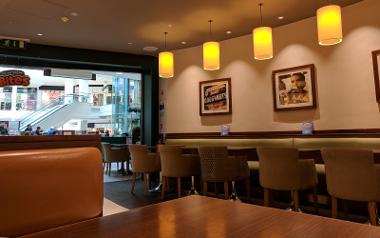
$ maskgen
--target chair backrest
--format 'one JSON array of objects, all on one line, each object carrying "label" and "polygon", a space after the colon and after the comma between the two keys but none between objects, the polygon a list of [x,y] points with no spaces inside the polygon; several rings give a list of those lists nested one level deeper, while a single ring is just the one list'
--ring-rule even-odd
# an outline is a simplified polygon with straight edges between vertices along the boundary
[{"label": "chair backrest", "polygon": [[102,214],[103,202],[103,178],[101,154],[98,148],[83,147],[77,148],[4,151],[0,152],[0,237],[12,237],[35,232],[63,225],[77,222],[97,217]]},{"label": "chair backrest", "polygon": [[377,191],[378,187],[376,177],[374,162],[373,152],[369,150],[345,149],[333,149],[323,148],[321,151],[325,165],[328,193],[337,198],[358,201],[372,201],[376,200]]},{"label": "chair backrest", "polygon": [[296,190],[300,188],[301,184],[301,180],[300,169],[298,163],[299,153],[297,149],[291,148],[257,148],[257,152],[259,159],[259,171],[260,183],[262,187],[271,189],[280,190]]},{"label": "chair backrest", "polygon": [[103,161],[106,162],[123,162],[128,160],[129,158],[129,152],[128,148],[119,148],[111,149],[111,144],[109,143],[102,142],[101,145],[103,157]]},{"label": "chair backrest", "polygon": [[198,148],[198,152],[200,157],[200,159],[202,178],[205,181],[224,181],[233,179],[235,174],[232,168],[231,164],[228,164],[229,160],[228,155],[228,150],[226,146],[203,146]]},{"label": "chair backrest", "polygon": [[180,176],[182,171],[181,171],[183,167],[181,164],[182,148],[182,146],[165,145],[159,145],[158,150],[160,155],[161,163],[161,168],[162,176],[175,177]]},{"label": "chair backrest", "polygon": [[135,172],[148,172],[159,171],[160,167],[160,165],[158,155],[151,153],[149,153],[148,148],[146,145],[129,144],[129,149],[131,156],[132,171]]},{"label": "chair backrest", "polygon": [[110,161],[109,160],[110,154],[110,143],[102,142],[101,143],[101,149],[103,157],[103,161],[106,162]]}]

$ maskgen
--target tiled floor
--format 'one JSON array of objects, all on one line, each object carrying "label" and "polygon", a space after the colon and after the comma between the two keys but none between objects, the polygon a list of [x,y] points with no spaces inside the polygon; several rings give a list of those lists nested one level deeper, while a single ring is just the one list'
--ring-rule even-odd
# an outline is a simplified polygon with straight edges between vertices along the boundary
[{"label": "tiled floor", "polygon": [[110,176],[105,174],[104,175],[104,181],[105,183],[112,182],[123,181],[128,180],[132,177],[129,175],[122,175],[119,171],[118,173],[118,168],[116,163],[112,163],[111,170],[111,172]]},{"label": "tiled floor", "polygon": [[123,212],[126,211],[130,210],[117,204],[105,198],[104,197],[103,212],[103,216],[111,215],[117,213]]}]

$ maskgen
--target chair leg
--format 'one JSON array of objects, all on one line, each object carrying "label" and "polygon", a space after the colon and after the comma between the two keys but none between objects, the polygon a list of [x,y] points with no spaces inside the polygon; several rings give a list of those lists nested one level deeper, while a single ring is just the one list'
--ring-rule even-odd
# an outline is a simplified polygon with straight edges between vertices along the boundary
[{"label": "chair leg", "polygon": [[337,198],[333,197],[331,197],[331,204],[332,202],[331,208],[332,206],[331,210],[332,208],[331,214],[332,218],[337,218],[337,213],[338,207]]},{"label": "chair leg", "polygon": [[177,177],[177,187],[178,197],[181,197],[181,178],[179,177]]},{"label": "chair leg", "polygon": [[215,182],[212,184],[214,184],[214,188],[215,196],[218,197],[218,192],[217,185],[219,185]]},{"label": "chair leg", "polygon": [[108,163],[108,176],[110,176],[112,168],[112,163]]},{"label": "chair leg", "polygon": [[315,213],[318,215],[319,210],[318,207],[318,195],[317,186],[316,186],[312,188],[313,192],[313,196],[314,208]]},{"label": "chair leg", "polygon": [[166,187],[167,187],[167,177],[163,176],[162,177],[162,187],[161,194],[161,198],[164,199]]},{"label": "chair leg", "polygon": [[228,200],[229,198],[228,186],[228,182],[226,180],[224,183],[224,187],[225,199]]},{"label": "chair leg", "polygon": [[207,196],[207,181],[203,181],[203,195],[206,196]]},{"label": "chair leg", "polygon": [[376,202],[372,201],[368,202],[368,210],[369,218],[371,225],[375,226],[377,225],[377,221]]},{"label": "chair leg", "polygon": [[250,182],[250,178],[246,178],[245,181],[246,191],[248,202],[250,202],[251,198],[251,189]]},{"label": "chair leg", "polygon": [[169,177],[164,178],[166,179],[166,189],[167,187],[166,191],[169,192],[170,190],[170,185],[169,180],[170,182]]},{"label": "chair leg", "polygon": [[349,215],[348,206],[348,201],[344,200],[343,199],[343,204],[344,218],[347,219],[348,219],[348,213]]},{"label": "chair leg", "polygon": [[143,173],[144,187],[144,195],[148,194],[147,193],[147,189],[148,191],[147,186],[148,180],[147,182],[148,178],[147,173]]},{"label": "chair leg", "polygon": [[135,186],[136,180],[136,173],[134,172],[133,171],[132,180],[131,192],[133,195]]},{"label": "chair leg", "polygon": [[293,193],[293,197],[294,211],[298,212],[299,210],[299,197],[298,190],[294,190]]},{"label": "chair leg", "polygon": [[264,206],[267,207],[269,206],[269,202],[270,190],[268,188],[264,188]]}]

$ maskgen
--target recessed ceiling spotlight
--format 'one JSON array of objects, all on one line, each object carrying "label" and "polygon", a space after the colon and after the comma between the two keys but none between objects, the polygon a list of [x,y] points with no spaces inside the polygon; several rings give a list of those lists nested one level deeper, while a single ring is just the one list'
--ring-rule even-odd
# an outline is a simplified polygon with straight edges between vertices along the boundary
[{"label": "recessed ceiling spotlight", "polygon": [[134,44],[131,42],[126,43],[130,46]]},{"label": "recessed ceiling spotlight", "polygon": [[75,17],[79,16],[79,13],[76,12],[72,12],[71,15]]},{"label": "recessed ceiling spotlight", "polygon": [[42,33],[38,33],[37,36],[43,36],[43,34]]},{"label": "recessed ceiling spotlight", "polygon": [[145,46],[144,48],[143,46],[143,51],[150,52],[154,52],[158,50],[158,47],[152,46]]},{"label": "recessed ceiling spotlight", "polygon": [[186,41],[182,41],[181,43],[182,45],[186,45],[188,43]]},{"label": "recessed ceiling spotlight", "polygon": [[63,16],[62,18],[61,16],[61,21],[65,23],[66,23],[70,20],[69,17],[65,16]]},{"label": "recessed ceiling spotlight", "polygon": [[278,18],[279,20],[283,20],[284,18],[284,16],[279,16]]},{"label": "recessed ceiling spotlight", "polygon": [[225,32],[227,33],[225,34],[231,34],[233,32],[229,30]]}]

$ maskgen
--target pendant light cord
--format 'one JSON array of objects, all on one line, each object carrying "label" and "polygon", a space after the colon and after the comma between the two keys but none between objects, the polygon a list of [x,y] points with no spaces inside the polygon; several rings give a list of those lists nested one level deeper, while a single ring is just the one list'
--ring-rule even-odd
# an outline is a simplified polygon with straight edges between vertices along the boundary
[{"label": "pendant light cord", "polygon": [[168,32],[164,32],[164,37],[165,41],[164,42],[164,47],[166,51],[167,45],[167,36]]},{"label": "pendant light cord", "polygon": [[211,41],[212,35],[211,25],[213,21],[213,20],[209,20],[209,37]]},{"label": "pendant light cord", "polygon": [[260,24],[263,25],[262,9],[263,4],[264,3],[259,3],[260,18]]}]

